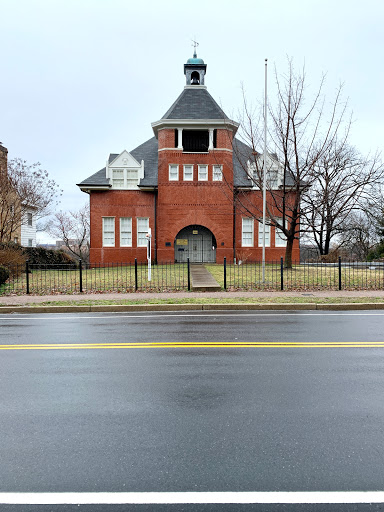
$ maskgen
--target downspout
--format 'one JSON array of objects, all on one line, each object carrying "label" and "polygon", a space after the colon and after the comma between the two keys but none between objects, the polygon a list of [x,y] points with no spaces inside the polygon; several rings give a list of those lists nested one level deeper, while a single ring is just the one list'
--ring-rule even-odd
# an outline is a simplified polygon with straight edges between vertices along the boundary
[{"label": "downspout", "polygon": [[234,188],[233,199],[233,262],[237,261],[236,260],[236,206],[237,196],[237,192]]},{"label": "downspout", "polygon": [[157,192],[155,189],[154,194],[154,263],[157,264]]}]

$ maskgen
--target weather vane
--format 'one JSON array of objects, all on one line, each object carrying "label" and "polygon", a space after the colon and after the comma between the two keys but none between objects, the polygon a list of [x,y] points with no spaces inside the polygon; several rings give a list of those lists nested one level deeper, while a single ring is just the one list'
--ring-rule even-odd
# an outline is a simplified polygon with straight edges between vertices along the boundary
[{"label": "weather vane", "polygon": [[197,50],[197,46],[199,46],[199,43],[197,41],[193,40],[192,39],[193,45],[191,46],[194,46],[194,55],[195,59],[197,55],[196,48]]}]

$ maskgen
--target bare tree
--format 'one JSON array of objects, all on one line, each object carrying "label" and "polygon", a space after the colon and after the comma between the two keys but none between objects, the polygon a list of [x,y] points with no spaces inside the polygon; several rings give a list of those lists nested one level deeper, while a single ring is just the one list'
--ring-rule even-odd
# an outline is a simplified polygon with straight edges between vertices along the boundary
[{"label": "bare tree", "polygon": [[66,248],[71,254],[85,261],[88,261],[90,244],[90,213],[89,204],[86,204],[77,211],[63,212],[62,211],[58,212],[53,216],[53,220],[50,224],[47,230],[53,236],[63,241]]},{"label": "bare tree", "polygon": [[341,227],[339,236],[337,238],[338,248],[344,250],[349,258],[363,261],[367,260],[369,253],[378,241],[377,233],[375,227],[373,217],[363,210],[359,211],[352,211]]},{"label": "bare tree", "polygon": [[[348,222],[354,212],[361,211],[360,216],[353,216],[354,220],[358,219],[363,220],[362,210],[374,191],[374,187],[382,181],[384,174],[384,167],[380,160],[380,156],[376,154],[371,158],[363,158],[355,148],[348,145],[345,138],[340,142],[335,138],[322,154],[313,167],[313,175],[310,180],[312,186],[304,191],[301,204],[304,220],[303,224],[307,226],[314,239],[319,251],[320,255],[328,255],[332,241],[344,232],[349,233]],[[354,225],[355,234],[358,235],[359,231]]]},{"label": "bare tree", "polygon": [[[277,92],[276,102],[269,105],[268,110],[271,121],[269,129],[269,146],[274,148],[265,156],[267,163],[267,180],[268,188],[266,209],[268,223],[277,227],[286,239],[285,267],[292,267],[292,252],[294,241],[305,228],[301,224],[301,220],[305,214],[305,208],[302,204],[302,198],[312,186],[316,168],[341,130],[346,112],[346,106],[341,97],[342,89],[340,85],[328,109],[323,96],[324,76],[312,98],[308,102],[306,96],[306,76],[304,67],[299,73],[294,69],[292,60],[288,60],[288,69],[286,74],[280,76],[275,69]],[[234,145],[234,150],[245,171],[256,187],[262,190],[263,184],[263,170],[264,156],[258,149],[262,140],[262,123],[263,115],[259,114],[255,123],[254,116],[245,102],[244,113],[242,121],[242,139],[245,144]],[[260,220],[261,206],[255,204],[250,194],[239,192],[236,197],[244,211]],[[244,146],[249,148],[248,155],[244,155]],[[347,134],[349,123],[348,119],[345,128]]]},{"label": "bare tree", "polygon": [[8,161],[7,166],[2,169],[0,173],[0,242],[8,242],[13,240],[13,236],[19,229],[27,213],[32,210],[36,219],[38,219],[49,214],[52,206],[57,203],[58,199],[62,192],[56,182],[49,178],[48,172],[40,167],[40,163],[30,164],[19,158]]}]

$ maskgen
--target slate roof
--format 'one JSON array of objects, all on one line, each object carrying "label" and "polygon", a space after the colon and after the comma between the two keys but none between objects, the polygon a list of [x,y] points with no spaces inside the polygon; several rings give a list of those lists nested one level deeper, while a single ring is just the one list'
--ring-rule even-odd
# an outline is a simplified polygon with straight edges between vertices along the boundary
[{"label": "slate roof", "polygon": [[226,115],[206,89],[192,87],[185,88],[180,95],[161,119],[173,119],[177,120],[182,119],[191,119],[195,120],[200,119],[227,119]]},{"label": "slate roof", "polygon": [[[158,166],[158,143],[155,137],[153,137],[130,152],[130,153],[140,164],[143,159],[144,161],[144,167],[145,177],[140,182],[139,186],[146,186],[148,187],[157,186]],[[83,187],[88,186],[110,186],[110,180],[106,178],[106,168],[104,168],[95,173],[77,185]],[[110,163],[117,158],[120,154],[109,154],[108,163]]]},{"label": "slate roof", "polygon": [[110,186],[110,180],[106,178],[106,167],[103,168],[83,181],[77,185],[82,187],[85,186]]},{"label": "slate roof", "polygon": [[144,178],[140,180],[139,186],[156,187],[158,182],[158,142],[155,136],[151,138],[130,152],[130,153],[140,164],[142,159],[144,162]]},{"label": "slate roof", "polygon": [[253,159],[254,157],[252,154],[253,149],[241,141],[235,138],[233,141],[233,161],[234,183],[235,187],[252,187],[252,181],[248,177],[248,175],[246,171],[247,167],[247,161]]},{"label": "slate roof", "polygon": [[[247,160],[254,161],[255,155],[253,155],[253,149],[241,141],[235,138],[233,144],[233,154],[234,176],[234,187],[249,187],[253,185],[252,180],[249,179],[246,171],[247,167]],[[286,186],[294,186],[294,181],[289,170],[286,170]],[[269,155],[277,160],[277,156],[274,152]]]}]

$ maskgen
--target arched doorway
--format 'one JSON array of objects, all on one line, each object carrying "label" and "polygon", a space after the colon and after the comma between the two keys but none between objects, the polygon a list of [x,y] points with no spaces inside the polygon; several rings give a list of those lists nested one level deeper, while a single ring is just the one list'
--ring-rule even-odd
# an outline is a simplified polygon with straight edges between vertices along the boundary
[{"label": "arched doorway", "polygon": [[177,235],[174,242],[175,248],[175,262],[186,262],[188,258],[194,263],[216,263],[216,250],[217,246],[215,237],[211,231],[205,227],[200,225],[191,225],[182,229]]}]

